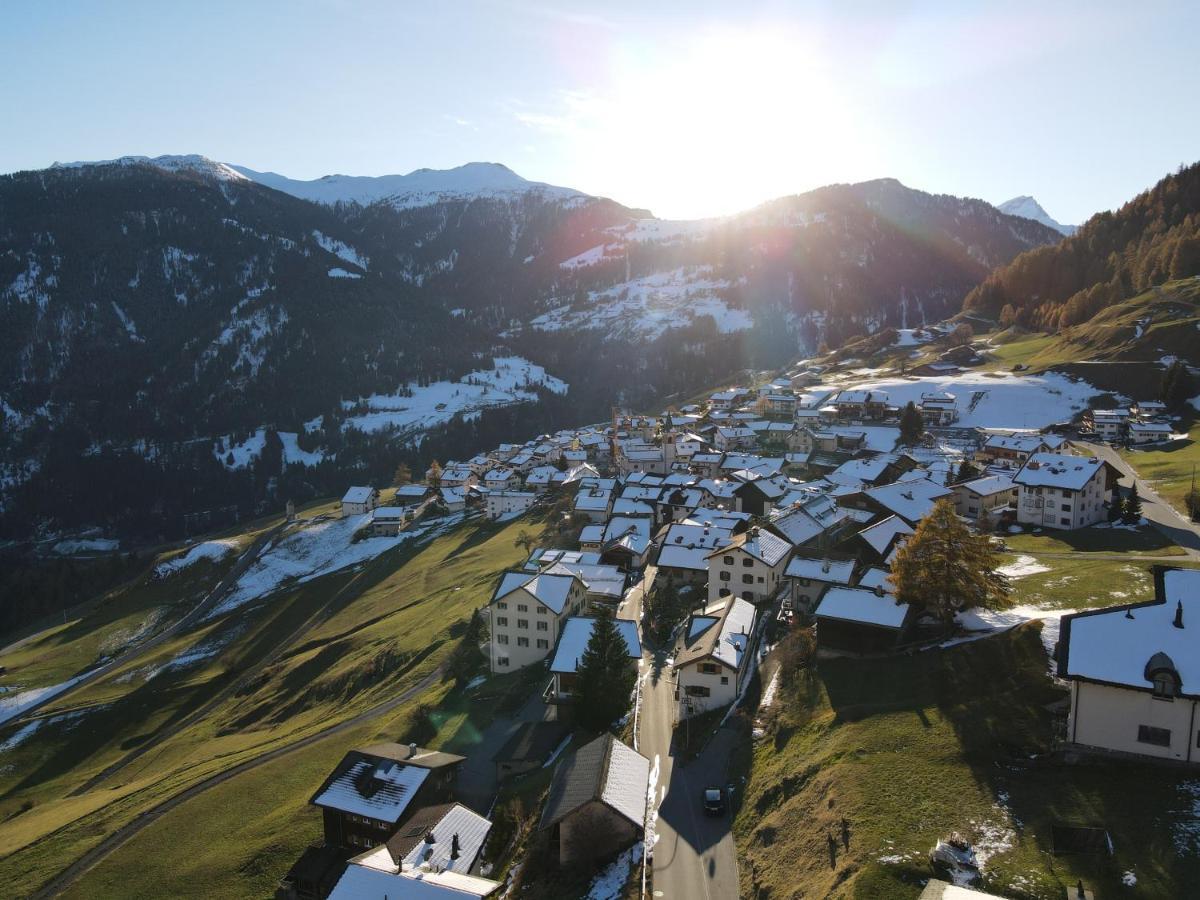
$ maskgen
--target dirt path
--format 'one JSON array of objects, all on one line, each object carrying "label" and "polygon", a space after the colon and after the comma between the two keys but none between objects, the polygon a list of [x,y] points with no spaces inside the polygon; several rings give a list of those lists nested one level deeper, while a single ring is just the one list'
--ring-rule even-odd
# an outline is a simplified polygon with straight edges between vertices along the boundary
[{"label": "dirt path", "polygon": [[35,900],[57,896],[73,884],[88,871],[146,827],[189,800],[237,776],[335,735],[350,730],[389,713],[433,685],[444,673],[440,666],[420,681],[396,697],[341,723],[313,734],[294,743],[268,752],[203,780],[141,813],[134,819],[111,834],[32,895]]}]

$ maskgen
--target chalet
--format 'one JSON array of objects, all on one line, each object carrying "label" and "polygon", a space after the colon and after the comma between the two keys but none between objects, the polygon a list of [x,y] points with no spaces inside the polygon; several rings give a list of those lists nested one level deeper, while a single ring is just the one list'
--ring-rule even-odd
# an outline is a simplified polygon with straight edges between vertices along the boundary
[{"label": "chalet", "polygon": [[913,525],[930,513],[938,500],[954,497],[954,491],[923,477],[917,477],[868,489],[841,499],[844,504],[872,510],[885,515],[896,515]]},{"label": "chalet", "polygon": [[807,613],[812,611],[820,601],[827,589],[836,585],[847,586],[852,579],[856,563],[854,558],[832,558],[828,555],[797,555],[792,558],[785,570],[785,575],[792,583],[793,607]]},{"label": "chalet", "polygon": [[1011,507],[1015,509],[1018,499],[1018,488],[1008,474],[981,477],[957,484],[953,487],[956,513],[967,518],[976,518],[985,513],[991,515],[999,510]]},{"label": "chalet", "polygon": [[498,781],[544,767],[570,735],[570,729],[565,723],[554,720],[522,721],[492,759],[496,766]]},{"label": "chalet", "polygon": [[1071,683],[1067,740],[1078,746],[1195,764],[1200,762],[1200,645],[1200,570],[1155,568],[1155,600],[1072,614],[1062,617],[1058,653],[1058,675]]},{"label": "chalet", "polygon": [[530,491],[506,490],[492,490],[487,493],[485,504],[485,514],[490,519],[497,519],[502,516],[519,514],[531,508],[537,500],[537,493]]},{"label": "chalet", "polygon": [[761,400],[767,413],[774,416],[793,416],[797,405],[797,397],[791,393],[772,392],[763,396]]},{"label": "chalet", "polygon": [[644,836],[650,769],[650,761],[610,734],[605,734],[580,748],[560,763],[556,769],[539,825],[539,829],[553,829],[558,839],[560,863],[565,864],[611,856]]},{"label": "chalet", "polygon": [[[354,858],[351,865],[365,867],[395,875],[410,876],[421,871],[438,873],[447,872],[469,875],[476,871],[482,849],[492,825],[489,820],[457,802],[425,807],[417,811],[385,843]],[[357,895],[346,893],[347,898]]]},{"label": "chalet", "polygon": [[748,392],[741,388],[735,388],[727,390],[714,392],[709,398],[709,408],[717,410],[731,410],[749,396]]},{"label": "chalet", "polygon": [[1090,420],[1092,429],[1099,439],[1111,442],[1116,442],[1125,438],[1131,414],[1128,410],[1122,409],[1104,410],[1095,409],[1085,414],[1085,421]]},{"label": "chalet", "polygon": [[401,507],[376,507],[370,514],[369,532],[371,536],[397,536],[407,523],[411,510]]},{"label": "chalet", "polygon": [[1111,465],[1097,458],[1040,452],[1032,454],[1012,479],[1018,488],[1017,523],[1059,529],[1077,529],[1103,521],[1107,518],[1106,505],[1119,474]]},{"label": "chalet", "polygon": [[582,516],[594,523],[604,523],[609,517],[612,508],[614,491],[612,487],[585,487],[580,489],[576,496],[573,506],[574,513]]},{"label": "chalet", "polygon": [[1044,436],[1036,433],[991,434],[976,454],[976,460],[1018,469],[1033,453],[1051,451],[1057,448],[1062,442],[1048,442]]},{"label": "chalet", "polygon": [[652,546],[651,533],[651,521],[645,517],[613,516],[606,524],[600,548],[601,562],[610,565],[614,565],[626,570],[643,567],[646,563],[649,552]]},{"label": "chalet", "polygon": [[960,374],[962,370],[960,366],[951,362],[940,361],[938,362],[925,363],[911,369],[909,374],[916,376],[929,377],[942,377]]},{"label": "chalet", "polygon": [[[597,611],[604,607],[615,614],[623,598],[626,583],[628,579],[626,573],[615,566],[606,564],[560,561],[546,566],[540,570],[548,574],[573,575],[581,579],[585,586],[585,609]],[[599,553],[588,553],[587,558],[598,557]]]},{"label": "chalet", "polygon": [[511,468],[506,466],[492,469],[485,474],[483,481],[484,486],[491,490],[507,490],[519,486],[519,478],[517,472]]},{"label": "chalet", "polygon": [[729,451],[751,449],[757,445],[758,441],[756,432],[749,427],[730,426],[726,427],[718,427],[713,436],[713,443],[716,448],[723,451]]},{"label": "chalet", "polygon": [[348,489],[341,501],[341,517],[347,517],[365,514],[376,508],[380,502],[380,495],[378,490],[368,486],[356,486]]},{"label": "chalet", "polygon": [[599,553],[604,541],[605,526],[600,524],[592,524],[582,527],[579,538],[580,550],[586,552],[593,552],[599,558]]},{"label": "chalet", "polygon": [[493,673],[511,672],[547,658],[561,633],[563,623],[570,616],[579,614],[586,601],[586,586],[577,575],[519,572],[505,572],[488,606],[490,625],[490,668]]},{"label": "chalet", "polygon": [[782,582],[783,573],[793,547],[788,541],[765,529],[755,527],[736,536],[726,545],[710,552],[707,557],[709,568],[709,603],[734,594],[753,603],[765,602],[774,597]]},{"label": "chalet", "polygon": [[570,467],[584,464],[588,462],[588,454],[586,450],[582,449],[570,449],[562,451],[562,457],[566,462],[569,468]]},{"label": "chalet", "polygon": [[924,422],[927,426],[944,427],[954,424],[958,417],[955,395],[942,392],[922,393],[919,407]]},{"label": "chalet", "polygon": [[384,843],[396,833],[401,823],[423,805],[450,799],[453,782],[465,757],[421,748],[413,744],[378,743],[348,752],[309,802],[323,811],[325,844],[351,850],[372,848]]},{"label": "chalet", "polygon": [[394,492],[393,499],[393,505],[405,507],[419,505],[431,496],[433,489],[425,484],[409,484],[397,487]]},{"label": "chalet", "polygon": [[891,650],[899,643],[906,632],[912,618],[910,606],[898,602],[881,588],[869,589],[858,587],[833,586],[827,590],[815,610],[818,650],[857,653],[876,653]]},{"label": "chalet", "polygon": [[1154,443],[1170,440],[1173,430],[1169,424],[1161,422],[1145,422],[1140,421],[1131,423],[1128,428],[1129,442],[1134,445]]},{"label": "chalet", "polygon": [[478,474],[468,465],[445,466],[440,477],[440,485],[444,487],[470,487],[478,482]]},{"label": "chalet", "polygon": [[447,513],[456,513],[465,510],[469,497],[475,497],[476,493],[473,488],[451,487],[441,487],[435,493],[436,499],[445,509]]},{"label": "chalet", "polygon": [[886,392],[879,390],[850,389],[841,391],[833,401],[833,405],[836,409],[838,418],[857,420],[878,420],[886,417],[888,413],[888,396]]},{"label": "chalet", "polygon": [[729,705],[739,695],[750,670],[757,610],[750,602],[737,597],[727,596],[692,614],[687,623],[682,649],[676,655],[673,670],[676,677],[680,719]]},{"label": "chalet", "polygon": [[1165,416],[1167,412],[1166,404],[1160,401],[1138,401],[1131,405],[1131,414],[1140,421],[1147,421]]},{"label": "chalet", "polygon": [[659,547],[657,560],[658,578],[672,579],[675,584],[702,584],[708,576],[708,565],[707,556],[713,549],[729,544],[733,537],[732,530],[706,522],[673,523],[665,529],[658,540]]},{"label": "chalet", "polygon": [[525,488],[536,493],[543,493],[560,484],[562,473],[555,466],[543,465],[531,469],[525,479]]},{"label": "chalet", "polygon": [[792,486],[786,477],[780,476],[762,478],[744,470],[734,475],[746,477],[734,489],[734,493],[737,498],[737,508],[741,511],[756,515],[766,515]]},{"label": "chalet", "polygon": [[[592,617],[569,617],[565,622],[550,667],[552,679],[550,698],[559,703],[572,700],[576,689],[579,664],[592,634],[596,620]],[[615,623],[627,646],[631,668],[637,670],[642,656],[642,649],[637,622],[615,618]]]}]

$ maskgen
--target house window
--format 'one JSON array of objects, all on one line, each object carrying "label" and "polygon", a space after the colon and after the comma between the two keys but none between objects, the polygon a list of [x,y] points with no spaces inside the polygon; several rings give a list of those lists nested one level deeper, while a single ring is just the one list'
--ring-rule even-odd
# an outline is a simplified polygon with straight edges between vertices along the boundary
[{"label": "house window", "polygon": [[688,685],[685,690],[686,695],[692,697],[709,697],[711,694],[710,688],[706,686]]},{"label": "house window", "polygon": [[498,667],[507,667],[509,664],[509,658],[506,656],[499,656],[496,661]]},{"label": "house window", "polygon": [[734,560],[732,556],[726,556],[722,558],[725,565],[734,565]]},{"label": "house window", "polygon": [[1178,683],[1174,676],[1168,671],[1160,671],[1154,674],[1153,683],[1153,696],[1157,698],[1171,700],[1178,694]]},{"label": "house window", "polygon": [[765,580],[763,576],[758,576],[757,578],[757,582],[761,584],[765,582]]},{"label": "house window", "polygon": [[1139,725],[1137,738],[1138,742],[1165,747],[1170,747],[1171,741],[1171,731],[1168,729],[1144,725]]},{"label": "house window", "polygon": [[1060,524],[1064,526],[1069,526],[1071,523],[1071,519],[1068,517],[1061,517],[1060,520]]},{"label": "house window", "polygon": [[747,584],[754,584],[754,576],[749,573],[745,573],[742,577],[742,583]]},{"label": "house window", "polygon": [[748,601],[753,601],[754,595],[752,591],[747,590],[742,592],[742,598]]},{"label": "house window", "polygon": [[520,637],[520,635],[517,639],[517,645],[520,647],[529,647],[529,639],[526,637]]},{"label": "house window", "polygon": [[725,571],[719,572],[719,580],[728,582],[731,578],[731,573]]},{"label": "house window", "polygon": [[729,677],[727,676],[722,676],[721,679],[721,684],[724,685],[728,685],[729,683]]},{"label": "house window", "polygon": [[538,649],[549,649],[549,643],[547,639],[537,639],[536,645]]},{"label": "house window", "polygon": [[543,620],[536,621],[537,630],[542,631],[548,631],[548,622]]},{"label": "house window", "polygon": [[508,606],[507,602],[503,601],[497,603],[497,607],[500,609],[507,610]]},{"label": "house window", "polygon": [[528,608],[527,604],[518,604],[517,609],[518,612],[528,612]]},{"label": "house window", "polygon": [[505,634],[497,634],[497,643],[503,645],[507,645],[509,642],[509,636]]},{"label": "house window", "polygon": [[744,567],[748,568],[753,566],[754,562],[751,558],[744,558],[742,562]]},{"label": "house window", "polygon": [[529,629],[529,620],[525,619],[517,619],[517,627],[520,629]]},{"label": "house window", "polygon": [[497,617],[497,625],[503,627],[508,625],[508,621],[507,617]]},{"label": "house window", "polygon": [[541,615],[547,614],[547,608],[539,605],[537,608],[537,613]]},{"label": "house window", "polygon": [[699,667],[700,672],[707,674],[716,674],[719,670],[719,665],[712,663],[702,663]]},{"label": "house window", "polygon": [[797,581],[798,585],[807,587],[810,583],[810,579],[806,578],[798,578]]}]

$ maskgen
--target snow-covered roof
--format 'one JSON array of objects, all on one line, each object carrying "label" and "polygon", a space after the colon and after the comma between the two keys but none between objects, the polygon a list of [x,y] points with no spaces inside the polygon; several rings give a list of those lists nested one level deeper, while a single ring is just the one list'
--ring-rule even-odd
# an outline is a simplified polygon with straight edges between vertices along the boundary
[{"label": "snow-covered roof", "polygon": [[[689,637],[684,650],[677,655],[675,662],[676,669],[703,659],[715,659],[735,670],[740,670],[745,660],[745,655],[756,618],[756,610],[753,604],[739,597],[730,596],[710,605],[694,616],[689,627]],[[712,628],[708,621],[719,617],[720,627]]]},{"label": "snow-covered roof", "polygon": [[866,541],[871,548],[881,555],[885,553],[897,535],[910,535],[914,533],[912,528],[900,517],[893,515],[859,532],[858,537]]},{"label": "snow-covered roof", "polygon": [[[596,620],[594,617],[573,616],[566,619],[550,668],[552,673],[576,673],[581,658],[591,637]],[[637,623],[629,620],[617,619],[615,623],[629,650],[629,657],[640,660],[642,653]]]},{"label": "snow-covered roof", "polygon": [[913,523],[918,521],[930,512],[938,499],[952,495],[953,491],[924,478],[918,478],[869,489],[864,492],[867,496],[886,509]]},{"label": "snow-covered roof", "polygon": [[[492,824],[489,820],[458,803],[452,805],[436,823],[416,840],[415,845],[403,856],[402,865],[418,868],[424,864],[437,869],[454,871],[467,874],[478,856]],[[454,837],[458,839],[458,858],[452,858]]]},{"label": "snow-covered roof", "polygon": [[[618,600],[624,595],[625,575],[615,566],[592,563],[584,563],[563,561],[554,563],[543,570],[548,574],[575,575],[582,580],[589,594],[613,598]],[[596,553],[580,554],[589,557],[599,557]]]},{"label": "snow-covered roof", "polygon": [[852,576],[856,561],[852,559],[845,560],[821,558],[795,557],[789,563],[784,572],[787,576],[831,583],[848,584]]},{"label": "snow-covered roof", "polygon": [[380,900],[386,896],[406,900],[468,900],[488,896],[501,886],[499,882],[451,871],[440,872],[418,871],[395,873],[352,862],[346,869],[329,895],[329,900]]},{"label": "snow-covered roof", "polygon": [[1134,422],[1129,425],[1130,432],[1136,434],[1140,433],[1163,434],[1168,434],[1172,433],[1172,427],[1164,423],[1148,423]]},{"label": "snow-covered roof", "polygon": [[1011,475],[1005,475],[1001,474],[982,477],[965,482],[957,486],[983,497],[986,497],[1014,489],[1014,483]]},{"label": "snow-covered roof", "polygon": [[856,586],[873,590],[880,589],[890,594],[895,594],[895,588],[889,580],[889,573],[887,569],[877,566],[872,566],[862,573]]},{"label": "snow-covered roof", "polygon": [[342,503],[366,503],[370,501],[374,492],[374,488],[367,486],[352,486],[346,492],[342,499]]},{"label": "snow-covered roof", "polygon": [[880,596],[873,590],[854,587],[833,586],[825,593],[814,613],[815,616],[891,628],[901,628],[908,610],[908,604],[898,604],[891,595]]},{"label": "snow-covered roof", "polygon": [[1105,467],[1099,457],[1084,457],[1057,453],[1039,452],[1031,455],[1013,478],[1015,483],[1028,487],[1049,487],[1081,490]]},{"label": "snow-covered roof", "polygon": [[580,748],[557,767],[540,822],[542,829],[551,826],[593,800],[600,800],[640,829],[644,828],[649,784],[650,761],[611,735],[605,734]]},{"label": "snow-covered roof", "polygon": [[429,770],[422,767],[405,765],[396,761],[363,759],[355,763],[329,782],[323,790],[311,801],[315,805],[393,823],[403,814],[417,791],[429,775]]},{"label": "snow-covered roof", "polygon": [[505,572],[492,598],[492,603],[522,588],[558,615],[565,607],[572,586],[577,576],[562,573],[540,573],[533,575],[527,572]]},{"label": "snow-covered roof", "polygon": [[1042,434],[1015,434],[1003,435],[997,434],[989,437],[984,444],[985,449],[1001,449],[1019,452],[1032,453],[1042,446],[1044,442]]},{"label": "snow-covered roof", "polygon": [[[1064,677],[1077,677],[1148,690],[1152,688],[1148,663],[1155,654],[1162,653],[1168,657],[1180,679],[1181,692],[1189,696],[1200,696],[1200,570],[1173,569],[1162,572],[1158,599],[1152,602],[1091,611],[1064,616],[1061,621],[1060,641],[1063,652],[1058,673]],[[1176,616],[1180,611],[1183,628],[1175,627]]]},{"label": "snow-covered roof", "polygon": [[731,550],[740,550],[770,566],[778,564],[792,549],[792,544],[770,532],[762,529],[755,528],[736,536],[726,545],[709,552],[709,558]]}]

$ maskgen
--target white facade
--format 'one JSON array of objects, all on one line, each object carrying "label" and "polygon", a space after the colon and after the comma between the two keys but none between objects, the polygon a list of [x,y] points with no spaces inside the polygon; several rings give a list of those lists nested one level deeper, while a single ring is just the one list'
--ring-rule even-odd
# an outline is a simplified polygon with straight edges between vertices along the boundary
[{"label": "white facade", "polygon": [[1072,681],[1068,727],[1068,738],[1072,743],[1109,750],[1188,762],[1200,762],[1200,713],[1197,700],[1184,697],[1165,699],[1157,697],[1150,691],[1082,681]]},{"label": "white facade", "polygon": [[[502,593],[505,581],[489,606],[490,632],[490,668],[493,673],[511,672],[546,659],[554,648],[567,618],[580,613],[584,606],[586,590],[580,578],[559,575],[530,576],[526,572],[523,585]],[[512,583],[521,583],[522,577],[516,576]],[[508,580],[514,573],[503,576]]]},{"label": "white facade", "polygon": [[1066,530],[1082,528],[1106,520],[1105,503],[1107,499],[1107,466],[1096,458],[1068,456],[1062,454],[1034,453],[1013,479],[1018,486],[1017,523],[1033,526]]},{"label": "white facade", "polygon": [[531,492],[496,490],[488,493],[486,501],[486,514],[488,518],[495,519],[507,514],[523,512],[531,507],[537,498],[537,493]]},{"label": "white facade", "polygon": [[756,603],[764,602],[773,598],[781,585],[791,547],[779,538],[764,532],[763,539],[785,545],[785,549],[776,556],[767,557],[773,560],[770,564],[760,556],[748,552],[744,547],[736,544],[715,551],[708,556],[708,601],[712,603],[731,595]]},{"label": "white facade", "polygon": [[379,506],[380,495],[378,491],[372,487],[356,486],[348,489],[341,502],[341,514],[342,518],[366,514]]}]

